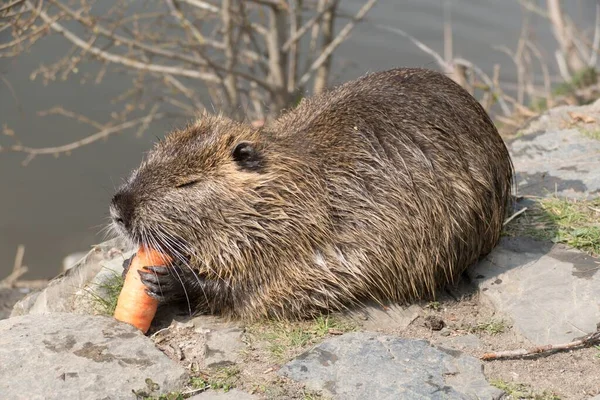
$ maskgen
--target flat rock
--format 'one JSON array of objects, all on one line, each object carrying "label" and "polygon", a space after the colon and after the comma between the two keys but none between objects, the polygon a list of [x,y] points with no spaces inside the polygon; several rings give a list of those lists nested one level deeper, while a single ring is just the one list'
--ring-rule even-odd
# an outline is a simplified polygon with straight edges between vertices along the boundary
[{"label": "flat rock", "polygon": [[226,392],[222,391],[208,391],[189,397],[189,399],[196,400],[258,400],[259,397],[236,389],[232,389]]},{"label": "flat rock", "polygon": [[100,399],[104,400],[134,398],[132,390],[147,390],[146,379],[150,379],[160,387],[152,396],[181,388],[187,379],[185,369],[170,360],[154,346],[152,342],[134,327],[119,322],[110,317],[90,316],[62,313],[55,313],[50,315],[30,315],[0,320],[0,392],[3,399]]},{"label": "flat rock", "polygon": [[205,333],[206,342],[205,347],[205,358],[204,356],[205,365],[210,368],[225,366],[234,364],[240,360],[240,351],[246,347],[242,341],[242,337],[244,332],[244,328],[234,327],[215,330]]},{"label": "flat rock", "polygon": [[426,340],[412,340],[366,332],[355,332],[328,339],[316,347],[304,353],[281,368],[278,373],[305,384],[308,389],[322,392],[336,399],[371,399],[375,400],[396,399],[498,399],[503,395],[502,391],[489,385],[484,377],[481,363],[475,358],[457,351],[433,347]]},{"label": "flat rock", "polygon": [[344,315],[359,324],[362,329],[370,331],[380,331],[392,329],[403,330],[407,328],[420,314],[422,310],[421,307],[415,304],[406,307],[396,304],[389,304],[384,308],[379,305],[373,304],[368,304],[364,306],[344,312]]},{"label": "flat rock", "polygon": [[[557,195],[561,197],[582,198],[600,196],[600,124],[600,100],[593,104],[579,107],[565,106],[552,109],[532,121],[529,126],[521,131],[519,136],[507,142],[515,168],[519,195],[550,196]],[[592,121],[587,123],[573,118],[572,115],[584,116]]]},{"label": "flat rock", "polygon": [[532,342],[539,345],[568,342],[575,338],[596,331],[596,326],[600,321],[600,259],[562,245],[537,241],[529,238],[518,237],[516,238],[502,238],[498,246],[483,260],[468,270],[468,274],[481,290],[481,295],[490,302],[497,310],[511,319],[515,328]]},{"label": "flat rock", "polygon": [[89,289],[96,290],[94,284],[110,275],[122,272],[122,262],[131,255],[132,251],[127,249],[127,244],[121,239],[117,238],[97,245],[84,257],[73,266],[51,280],[44,289],[33,292],[15,304],[10,316],[17,316],[31,314],[44,314],[56,312],[64,312],[86,314],[93,312],[92,297]]}]

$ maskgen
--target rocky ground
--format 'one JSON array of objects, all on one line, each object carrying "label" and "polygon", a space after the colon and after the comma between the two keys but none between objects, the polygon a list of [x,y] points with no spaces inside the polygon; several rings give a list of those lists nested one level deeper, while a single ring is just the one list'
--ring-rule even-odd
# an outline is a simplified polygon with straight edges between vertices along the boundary
[{"label": "rocky ground", "polygon": [[[498,247],[478,264],[469,269],[458,286],[447,288],[435,302],[414,304],[408,307],[367,305],[361,309],[301,322],[265,322],[246,326],[208,316],[173,315],[172,310],[160,310],[148,336],[111,318],[122,260],[129,254],[118,241],[103,243],[89,253],[84,260],[49,283],[45,289],[28,295],[16,304],[10,318],[0,321],[0,392],[2,398],[21,399],[77,398],[96,399],[318,399],[589,399],[600,395],[600,346],[589,345],[556,351],[484,361],[480,358],[485,353],[567,343],[594,333],[600,322],[600,136],[600,101],[590,106],[555,108],[529,124],[508,142],[517,172],[519,187],[513,216]],[[5,310],[25,294],[14,289],[0,289],[0,310]]]}]

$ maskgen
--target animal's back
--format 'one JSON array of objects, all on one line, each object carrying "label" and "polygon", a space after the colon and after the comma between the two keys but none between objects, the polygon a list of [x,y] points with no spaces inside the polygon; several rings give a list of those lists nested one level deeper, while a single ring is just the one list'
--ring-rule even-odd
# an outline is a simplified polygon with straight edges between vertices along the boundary
[{"label": "animal's back", "polygon": [[274,131],[286,132],[298,141],[314,163],[321,164],[321,176],[325,177],[332,225],[332,243],[317,251],[317,259],[347,278],[354,291],[369,296],[407,300],[432,295],[440,284],[453,280],[467,267],[492,250],[499,238],[512,183],[512,165],[505,145],[486,112],[474,98],[448,77],[433,71],[421,69],[397,69],[368,75],[339,87],[320,97],[304,101],[297,109],[282,117],[274,126]]}]

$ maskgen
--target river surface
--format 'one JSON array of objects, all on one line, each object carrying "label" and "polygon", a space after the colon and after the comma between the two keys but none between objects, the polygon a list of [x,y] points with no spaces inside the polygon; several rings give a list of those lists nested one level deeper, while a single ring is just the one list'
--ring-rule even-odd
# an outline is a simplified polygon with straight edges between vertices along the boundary
[{"label": "river surface", "polygon": [[[18,244],[25,245],[24,264],[30,268],[27,279],[53,277],[59,270],[64,256],[70,253],[89,250],[90,246],[103,240],[100,230],[107,223],[108,205],[114,189],[138,162],[155,140],[175,125],[181,125],[184,121],[156,122],[141,138],[130,132],[74,151],[71,155],[58,158],[48,156],[38,157],[26,167],[21,166],[23,155],[0,153],[0,279],[10,272]],[[117,74],[110,74],[101,85],[79,84],[77,79],[53,82],[45,87],[41,79],[31,82],[29,74],[43,62],[47,62],[66,52],[69,48],[61,38],[52,37],[37,44],[30,52],[15,59],[0,59],[0,74],[11,83],[18,101],[16,102],[7,86],[0,81],[0,125],[5,124],[16,132],[22,143],[36,147],[57,145],[77,139],[92,132],[81,124],[60,116],[40,117],[36,112],[58,105],[105,122],[115,108],[109,101],[130,83],[128,78]],[[515,49],[521,27],[522,13],[517,0],[452,0],[451,7],[455,54],[473,62],[491,74],[494,63],[502,63],[502,81],[514,81],[515,72],[508,57],[491,48],[500,44]],[[421,66],[437,68],[430,57],[417,48],[407,39],[378,29],[370,24],[361,24],[336,54],[338,60],[352,61],[352,67],[344,70],[336,82],[354,78],[366,72],[401,66]],[[369,21],[402,29],[443,55],[443,0],[381,0],[368,14]],[[595,0],[570,0],[563,2],[581,26],[593,27]],[[555,46],[554,40],[541,19],[537,18],[532,21],[538,45],[545,49],[550,60]],[[364,1],[342,0],[342,8],[349,13],[357,11]],[[1,32],[0,42],[6,42],[6,32]],[[0,136],[0,143],[8,144],[8,138]]]}]

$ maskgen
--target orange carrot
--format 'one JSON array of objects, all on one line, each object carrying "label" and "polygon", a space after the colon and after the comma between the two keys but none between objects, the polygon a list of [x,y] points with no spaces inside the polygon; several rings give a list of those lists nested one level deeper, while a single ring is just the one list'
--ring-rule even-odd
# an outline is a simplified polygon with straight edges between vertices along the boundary
[{"label": "orange carrot", "polygon": [[146,266],[153,266],[164,265],[171,262],[171,258],[164,254],[149,248],[140,247],[136,255],[133,259],[125,279],[123,287],[120,293],[114,315],[117,320],[128,323],[136,327],[145,333],[147,332],[156,313],[158,305],[158,301],[150,296],[145,292],[146,288],[142,282],[138,271]]}]

